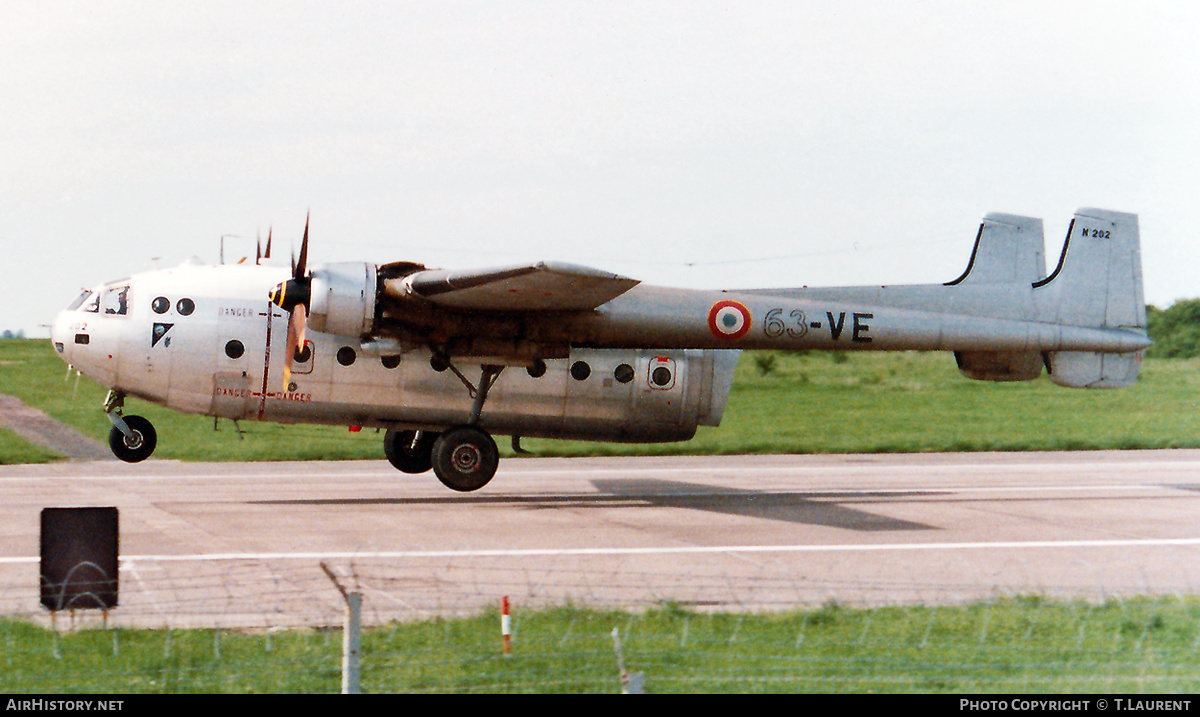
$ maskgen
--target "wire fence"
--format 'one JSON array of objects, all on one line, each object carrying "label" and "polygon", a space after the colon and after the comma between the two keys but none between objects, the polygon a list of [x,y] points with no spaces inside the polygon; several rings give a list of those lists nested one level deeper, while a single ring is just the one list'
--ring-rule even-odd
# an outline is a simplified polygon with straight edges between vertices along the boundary
[{"label": "wire fence", "polygon": [[[456,555],[451,553],[246,557],[126,557],[120,564],[118,605],[114,610],[47,610],[39,604],[37,561],[11,561],[0,567],[0,619],[5,661],[0,667],[0,691],[218,691],[337,692],[340,683],[345,590],[362,594],[362,683],[365,691],[525,691],[616,692],[636,674],[649,691],[893,691],[1174,692],[1200,689],[1200,602],[1194,580],[1195,546],[1177,548],[1173,577],[1137,575],[1136,560],[1120,567],[1098,562],[1083,578],[1053,582],[1018,559],[1003,567],[1003,575],[973,575],[969,555],[931,572],[898,557],[881,559],[872,575],[848,576],[832,567],[815,572],[782,559],[743,555],[744,569],[729,571],[727,554],[599,555]],[[511,655],[502,648],[502,598],[511,604]]]}]

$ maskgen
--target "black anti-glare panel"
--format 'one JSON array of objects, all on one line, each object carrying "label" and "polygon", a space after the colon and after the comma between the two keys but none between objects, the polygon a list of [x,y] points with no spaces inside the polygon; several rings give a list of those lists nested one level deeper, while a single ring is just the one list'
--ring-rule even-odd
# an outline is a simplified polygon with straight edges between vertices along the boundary
[{"label": "black anti-glare panel", "polygon": [[114,506],[93,508],[46,508],[41,511],[40,545],[41,605],[51,610],[99,608],[114,609],[118,601],[118,510]]}]

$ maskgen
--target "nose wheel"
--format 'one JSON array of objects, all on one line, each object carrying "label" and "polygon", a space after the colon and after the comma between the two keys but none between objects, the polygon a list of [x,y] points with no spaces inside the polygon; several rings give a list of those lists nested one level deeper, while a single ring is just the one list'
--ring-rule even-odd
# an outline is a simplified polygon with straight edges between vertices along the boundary
[{"label": "nose wheel", "polygon": [[443,433],[433,444],[431,455],[434,472],[442,483],[451,489],[462,492],[475,491],[485,486],[495,474],[498,467],[499,455],[496,444],[489,434],[472,426],[462,426]]},{"label": "nose wheel", "polygon": [[156,446],[156,432],[152,424],[145,418],[138,416],[122,416],[123,421],[130,433],[125,433],[119,427],[114,425],[109,434],[109,447],[116,457],[125,462],[132,463],[140,462],[148,458],[153,452]]}]

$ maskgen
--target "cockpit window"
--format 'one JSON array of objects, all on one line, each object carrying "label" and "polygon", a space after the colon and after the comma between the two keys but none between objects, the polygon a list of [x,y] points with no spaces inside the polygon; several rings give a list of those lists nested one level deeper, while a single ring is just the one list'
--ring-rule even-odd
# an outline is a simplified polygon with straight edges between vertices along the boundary
[{"label": "cockpit window", "polygon": [[88,292],[89,296],[84,298],[86,299],[82,306],[82,310],[91,313],[99,313],[100,297],[100,292]]},{"label": "cockpit window", "polygon": [[126,315],[128,312],[128,300],[129,286],[114,286],[107,289],[104,294],[103,305],[103,313],[107,315]]},{"label": "cockpit window", "polygon": [[93,292],[89,290],[84,290],[67,308],[67,310],[72,311],[80,308],[87,299],[92,296]]}]

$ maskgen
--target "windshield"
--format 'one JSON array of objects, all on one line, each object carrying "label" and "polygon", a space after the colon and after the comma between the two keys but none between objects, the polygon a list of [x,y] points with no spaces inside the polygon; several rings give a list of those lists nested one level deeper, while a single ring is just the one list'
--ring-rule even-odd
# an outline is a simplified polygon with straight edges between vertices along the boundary
[{"label": "windshield", "polygon": [[67,308],[67,310],[72,311],[80,308],[87,299],[92,296],[93,292],[90,290],[84,290]]}]

